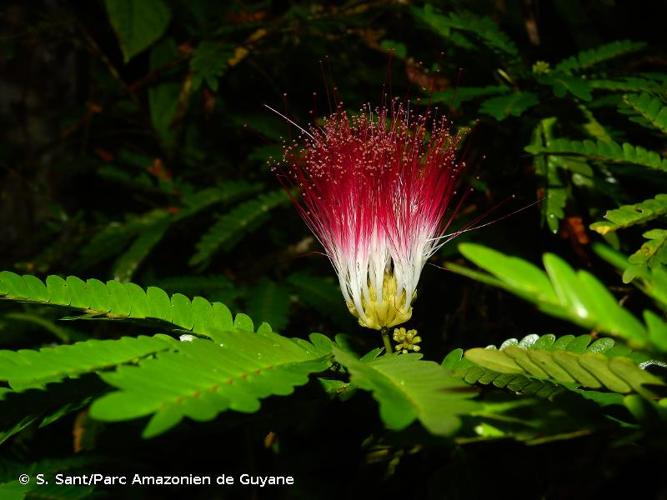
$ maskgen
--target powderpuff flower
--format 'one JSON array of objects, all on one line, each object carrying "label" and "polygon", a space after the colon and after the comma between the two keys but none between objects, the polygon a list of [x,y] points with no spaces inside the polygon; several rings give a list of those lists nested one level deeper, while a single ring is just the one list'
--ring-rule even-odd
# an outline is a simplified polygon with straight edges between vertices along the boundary
[{"label": "powderpuff flower", "polygon": [[324,120],[323,124],[303,131],[302,140],[286,147],[280,176],[288,187],[296,187],[301,194],[295,203],[302,217],[323,246],[337,274],[344,299],[349,310],[365,328],[383,330],[410,320],[420,274],[426,262],[448,239],[444,235],[454,215],[445,217],[455,192],[455,188],[463,163],[456,162],[456,154],[459,138],[450,132],[451,127],[444,117],[435,118],[429,113],[418,115],[395,102],[392,106],[371,110],[368,106],[353,116],[340,109]]}]

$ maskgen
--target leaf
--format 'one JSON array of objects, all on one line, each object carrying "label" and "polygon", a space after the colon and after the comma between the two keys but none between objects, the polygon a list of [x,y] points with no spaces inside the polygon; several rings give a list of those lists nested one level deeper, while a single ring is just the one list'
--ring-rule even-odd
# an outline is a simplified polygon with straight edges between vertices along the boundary
[{"label": "leaf", "polygon": [[644,92],[640,94],[630,94],[624,96],[624,102],[640,115],[651,125],[667,136],[667,107],[662,100]]},{"label": "leaf", "polygon": [[547,274],[527,262],[479,245],[466,243],[459,246],[460,252],[471,261],[503,282],[504,288],[535,304],[546,313],[562,318],[586,328],[592,328],[624,339],[631,345],[638,348],[646,346],[648,342],[647,333],[644,325],[620,305],[606,287],[590,274],[584,271],[575,271],[564,261],[554,254],[544,254],[544,263]]},{"label": "leaf", "polygon": [[443,361],[442,365],[454,376],[463,380],[469,384],[493,385],[498,388],[507,389],[518,394],[550,399],[564,390],[560,387],[548,380],[541,380],[531,379],[526,376],[518,369],[513,373],[509,374],[483,367],[474,363],[464,355],[464,350],[459,348],[449,353]]},{"label": "leaf", "polygon": [[117,36],[126,62],[158,40],[165,32],[171,19],[171,12],[168,6],[161,0],[143,0],[139,1],[129,0],[105,0],[107,14]]},{"label": "leaf", "polygon": [[[453,353],[442,363],[469,383],[493,384],[499,387],[521,387],[520,393],[527,389],[542,397],[548,392],[549,397],[555,394],[554,387],[559,386],[569,389],[604,389],[624,394],[636,392],[648,398],[655,397],[645,385],[665,385],[663,381],[642,369],[630,356],[637,356],[626,348],[616,346],[612,339],[604,338],[594,341],[590,335],[556,337],[552,334],[538,337],[530,335],[520,342],[515,339],[508,340],[499,348],[493,347],[468,349],[465,353],[465,358],[471,364],[461,363]],[[541,382],[535,386],[534,380]],[[478,366],[482,371],[474,370]]]},{"label": "leaf", "polygon": [[121,222],[115,221],[108,224],[94,235],[82,248],[79,253],[79,257],[76,267],[86,269],[112,256],[126,248],[131,241],[143,232],[163,223],[168,216],[166,211],[158,209],[135,216],[129,216],[126,220]]},{"label": "leaf", "polygon": [[[545,193],[542,205],[542,213],[543,219],[547,224],[552,233],[557,233],[561,221],[565,214],[564,209],[566,205],[568,197],[568,190],[559,176],[558,167],[562,166],[562,163],[558,157],[554,156],[543,157],[537,156],[535,160],[536,173],[545,179]],[[555,118],[548,118],[541,121],[533,132],[533,141],[531,144],[538,146],[548,145],[553,138],[551,132],[556,120]]]},{"label": "leaf", "polygon": [[479,111],[486,114],[493,116],[496,120],[501,121],[510,116],[521,116],[523,112],[537,104],[539,101],[536,94],[529,92],[515,92],[505,96],[493,97],[482,102]]},{"label": "leaf", "polygon": [[128,250],[123,253],[116,261],[113,266],[113,275],[114,279],[125,282],[131,280],[134,274],[139,266],[149,254],[154,247],[161,241],[170,226],[170,221],[165,219],[148,228],[137,237]]},{"label": "leaf", "polygon": [[596,65],[624,55],[644,49],[647,43],[627,40],[621,40],[602,45],[595,48],[583,51],[562,61],[555,66],[555,71],[566,72],[578,72],[586,70]]},{"label": "leaf", "polygon": [[101,370],[124,363],[135,362],[139,359],[173,347],[176,342],[171,337],[164,335],[158,335],[151,337],[142,336],[136,337],[126,337],[116,340],[89,340],[69,345],[43,348],[39,350],[24,350],[16,351],[0,350],[0,381],[6,381],[15,390],[31,387],[40,387],[47,383],[58,381],[90,372]]},{"label": "leaf", "polygon": [[654,91],[660,91],[661,85],[652,80],[634,77],[626,77],[618,80],[600,79],[591,79],[587,80],[592,89],[597,90],[603,90],[615,92],[641,92],[649,90]]},{"label": "leaf", "polygon": [[37,389],[23,389],[19,392],[10,390],[0,391],[0,444],[29,427],[44,427],[59,420],[63,417],[88,405],[94,396],[102,393],[107,387],[95,376],[88,375],[58,383],[52,383],[47,386],[47,390]]},{"label": "leaf", "polygon": [[290,395],[295,387],[306,383],[310,374],[326,369],[330,364],[329,355],[307,341],[296,342],[272,333],[225,332],[213,341],[196,339],[181,343],[178,352],[162,352],[155,357],[141,361],[138,366],[119,367],[115,372],[103,374],[102,378],[117,390],[96,400],[91,407],[91,417],[106,421],[121,421],[152,415],[144,431],[144,437],[153,437],[178,424],[185,416],[197,421],[208,421],[227,409],[252,414],[260,409],[260,400],[271,395]]},{"label": "leaf", "polygon": [[497,25],[490,17],[478,16],[469,12],[449,12],[443,15],[428,3],[422,9],[416,8],[410,9],[413,15],[427,24],[442,37],[451,39],[454,34],[451,30],[459,30],[475,36],[493,51],[509,57],[511,59],[518,59],[519,53],[517,46]]},{"label": "leaf", "polygon": [[592,99],[591,88],[587,81],[578,77],[555,71],[541,78],[540,81],[551,86],[556,97],[563,98],[568,93],[584,101],[589,101]]},{"label": "leaf", "polygon": [[20,483],[15,479],[4,483],[0,483],[0,497],[7,500],[23,500],[25,496],[32,488],[25,486]]},{"label": "leaf", "polygon": [[217,302],[211,303],[200,296],[191,300],[180,293],[169,297],[161,288],[149,287],[145,290],[133,283],[123,283],[116,281],[110,281],[105,284],[98,280],[90,279],[85,282],[78,278],[71,276],[66,279],[56,276],[47,277],[46,286],[38,279],[30,275],[22,276],[4,270],[0,275],[0,297],[13,300],[26,301],[57,306],[80,309],[91,317],[118,319],[147,319],[160,320],[172,324],[178,329],[213,337],[219,332],[235,329],[231,312],[224,304]]},{"label": "leaf", "polygon": [[468,390],[457,380],[448,375],[442,367],[435,362],[421,360],[420,354],[394,354],[382,356],[371,361],[363,362],[344,350],[334,346],[333,350],[336,360],[350,371],[352,384],[371,392],[380,405],[380,417],[387,427],[393,430],[402,430],[418,419],[429,432],[438,435],[450,435],[456,431],[460,425],[460,416],[472,411],[478,403],[469,400],[475,393]]},{"label": "leaf", "polygon": [[183,197],[183,207],[174,217],[175,221],[180,221],[193,216],[210,207],[219,204],[225,204],[242,199],[261,190],[262,185],[257,183],[251,183],[241,180],[237,181],[227,181],[223,184],[210,188],[208,188],[188,194]]},{"label": "leaf", "polygon": [[196,245],[196,252],[189,261],[191,266],[204,264],[220,249],[229,250],[241,240],[245,235],[259,226],[268,218],[268,214],[272,209],[289,203],[289,197],[281,190],[263,194],[254,199],[242,203],[220,217],[199,240]]},{"label": "leaf", "polygon": [[576,141],[566,139],[554,139],[550,146],[543,146],[529,145],[524,149],[531,154],[544,154],[581,155],[596,160],[614,163],[626,163],[639,165],[660,170],[667,171],[667,160],[661,158],[659,154],[641,147],[625,143],[621,145],[613,142],[594,141],[590,140]]},{"label": "leaf", "polygon": [[246,309],[251,317],[258,322],[267,321],[275,331],[279,331],[283,329],[287,326],[290,302],[289,293],[285,288],[268,279],[263,279],[248,291],[249,296]]},{"label": "leaf", "polygon": [[644,238],[650,240],[645,243],[633,254],[628,259],[629,265],[623,275],[623,279],[624,283],[629,283],[638,276],[648,277],[651,270],[667,264],[667,230],[661,229],[654,229],[643,234]]},{"label": "leaf", "polygon": [[224,73],[228,66],[228,60],[233,54],[232,48],[228,46],[218,43],[209,41],[203,41],[195,48],[190,64],[190,68],[192,72],[192,84],[193,90],[198,90],[202,84],[206,84],[211,90],[218,91],[218,80]]},{"label": "leaf", "polygon": [[639,203],[621,206],[620,208],[607,211],[604,216],[607,221],[601,221],[591,224],[591,229],[603,235],[615,231],[636,225],[643,224],[667,214],[667,194],[658,194],[654,198],[645,200]]}]

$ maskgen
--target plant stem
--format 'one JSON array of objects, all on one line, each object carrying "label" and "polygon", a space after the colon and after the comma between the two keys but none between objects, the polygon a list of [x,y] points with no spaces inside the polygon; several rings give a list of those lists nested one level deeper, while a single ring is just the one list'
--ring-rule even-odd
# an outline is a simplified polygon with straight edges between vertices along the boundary
[{"label": "plant stem", "polygon": [[393,351],[389,335],[389,332],[387,328],[381,328],[381,333],[385,349],[385,354],[391,354]]}]

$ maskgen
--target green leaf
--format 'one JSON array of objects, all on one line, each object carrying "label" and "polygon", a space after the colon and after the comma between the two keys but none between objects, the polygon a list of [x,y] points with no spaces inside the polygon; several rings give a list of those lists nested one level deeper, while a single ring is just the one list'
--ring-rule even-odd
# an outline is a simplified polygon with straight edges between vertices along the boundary
[{"label": "green leaf", "polygon": [[174,217],[174,221],[180,221],[193,216],[212,206],[220,204],[227,204],[244,198],[261,190],[262,185],[257,183],[252,183],[241,180],[239,181],[227,181],[223,184],[210,188],[208,188],[188,194],[183,197],[183,207]]},{"label": "green leaf", "polygon": [[578,72],[586,70],[596,65],[627,54],[639,51],[646,47],[646,43],[626,40],[616,41],[591,49],[583,51],[574,56],[567,58],[556,65],[555,70],[561,72]]},{"label": "green leaf", "polygon": [[601,282],[585,271],[575,272],[565,261],[552,254],[544,254],[544,264],[548,275],[531,264],[518,258],[506,256],[499,252],[479,245],[465,243],[458,247],[464,256],[501,281],[506,289],[535,304],[546,313],[562,318],[586,328],[591,328],[622,338],[632,345],[639,348],[646,346],[648,342],[647,333],[643,324],[619,304],[613,296]]},{"label": "green leaf", "polygon": [[551,86],[556,97],[562,98],[568,93],[584,101],[589,101],[592,99],[591,88],[587,81],[578,77],[555,71],[540,78],[540,82]]},{"label": "green leaf", "polygon": [[460,382],[448,375],[444,368],[434,362],[421,360],[420,354],[385,355],[371,361],[363,362],[344,350],[334,346],[333,350],[336,360],[350,371],[352,384],[371,392],[379,404],[381,417],[386,426],[393,430],[401,430],[417,420],[431,433],[439,435],[450,435],[456,431],[460,425],[460,416],[472,411],[479,403],[468,400],[475,394],[465,389]]},{"label": "green leaf", "polygon": [[644,238],[650,240],[645,243],[633,254],[628,259],[629,265],[623,275],[623,281],[627,283],[631,282],[635,277],[640,276],[646,277],[650,275],[651,270],[667,264],[667,230],[661,229],[654,229],[643,234]]},{"label": "green leaf", "polygon": [[590,227],[597,232],[604,235],[604,234],[636,225],[645,223],[667,214],[667,194],[658,194],[654,198],[645,200],[639,203],[621,206],[620,208],[607,211],[604,217],[608,220],[593,223]]},{"label": "green leaf", "polygon": [[0,483],[0,497],[7,500],[23,500],[28,493],[33,489],[28,486],[24,486],[15,479],[8,482]]},{"label": "green leaf", "polygon": [[640,94],[630,94],[624,96],[624,102],[644,118],[645,121],[667,136],[667,107],[662,100],[644,92]]},{"label": "green leaf", "polygon": [[539,101],[537,95],[531,92],[516,92],[508,95],[495,97],[486,100],[482,102],[479,111],[486,114],[493,116],[496,120],[501,121],[510,116],[520,116],[528,109],[536,105]]},{"label": "green leaf", "polygon": [[500,349],[482,349],[478,348],[467,350],[464,356],[476,365],[500,374],[511,375],[522,375],[530,379],[545,380],[569,388],[607,389],[619,393],[639,392],[650,397],[650,391],[642,386],[647,384],[656,385],[665,385],[661,380],[642,369],[629,358],[622,356],[607,356],[588,347],[584,353],[567,351],[566,346],[555,350],[538,349],[532,346],[526,348],[519,345],[509,345]]},{"label": "green leaf", "polygon": [[590,86],[595,90],[602,90],[616,92],[641,92],[649,90],[654,91],[659,91],[662,86],[658,83],[652,80],[642,78],[630,77],[626,77],[618,80],[600,79],[591,79],[587,80]]},{"label": "green leaf", "polygon": [[296,342],[272,333],[226,332],[216,337],[216,342],[196,339],[190,342],[182,342],[177,352],[161,352],[153,358],[142,360],[138,366],[121,366],[114,372],[102,374],[102,379],[119,390],[96,399],[91,408],[91,416],[99,420],[116,421],[152,416],[144,432],[145,437],[155,436],[176,425],[185,417],[198,421],[212,420],[221,412],[231,410],[247,413],[256,412],[260,407],[260,399],[273,395],[290,395],[295,387],[306,383],[310,374],[326,369],[330,364],[330,356],[306,341]]},{"label": "green leaf", "polygon": [[267,321],[275,331],[279,331],[283,329],[287,326],[290,301],[289,293],[285,288],[268,279],[263,279],[256,285],[249,290],[249,296],[246,309],[251,317],[258,322]]},{"label": "green leaf", "polygon": [[106,9],[112,26],[117,36],[126,62],[162,37],[168,27],[171,17],[171,9],[161,0],[143,0],[139,1],[129,0],[105,0]]},{"label": "green leaf", "polygon": [[59,420],[63,417],[88,405],[94,396],[98,395],[105,391],[106,387],[99,378],[93,375],[85,375],[59,383],[50,383],[46,390],[30,388],[17,391],[6,389],[0,390],[0,444],[29,427],[44,427]]},{"label": "green leaf", "polygon": [[254,199],[242,203],[220,217],[199,240],[196,245],[196,252],[189,261],[191,266],[206,264],[214,254],[221,249],[229,251],[235,245],[248,233],[256,229],[268,219],[268,215],[271,210],[289,203],[289,198],[285,192],[281,190],[263,194]]},{"label": "green leaf", "polygon": [[211,90],[218,91],[218,79],[223,75],[226,70],[228,65],[227,61],[233,54],[231,47],[214,42],[208,41],[203,41],[195,48],[190,64],[190,68],[192,72],[192,84],[193,90],[198,90],[202,84],[206,84]]},{"label": "green leaf", "polygon": [[108,224],[100,230],[81,248],[76,266],[85,269],[91,267],[125,249],[132,240],[139,237],[145,231],[150,231],[154,228],[164,223],[168,216],[167,212],[163,210],[153,210],[143,214],[128,216],[126,220],[121,222],[115,221]]},{"label": "green leaf", "polygon": [[520,341],[513,339],[506,341],[499,349],[493,346],[466,350],[464,359],[460,349],[449,354],[442,364],[455,375],[470,383],[490,384],[525,394],[533,394],[543,397],[551,397],[558,393],[559,386],[571,390],[584,389],[604,389],[621,393],[637,392],[648,398],[655,397],[645,385],[665,385],[663,381],[642,369],[638,364],[639,359],[646,359],[616,345],[612,339],[605,338],[594,341],[588,334],[577,337],[570,335],[558,338],[551,334],[540,337],[531,335]]},{"label": "green leaf", "polygon": [[40,387],[47,383],[58,381],[85,373],[101,370],[124,363],[135,362],[140,358],[173,348],[175,341],[170,337],[163,335],[157,335],[152,337],[140,336],[135,338],[125,337],[118,340],[90,340],[68,345],[43,348],[39,350],[0,351],[0,381],[7,381],[13,389],[18,390],[29,387]]},{"label": "green leaf", "polygon": [[[544,178],[545,182],[545,193],[542,205],[542,213],[543,219],[547,224],[552,233],[557,233],[561,221],[564,216],[564,209],[566,205],[568,197],[568,193],[567,189],[559,175],[558,168],[564,165],[559,157],[553,156],[544,157],[540,156],[535,156],[535,163],[536,173]],[[541,121],[533,132],[533,139],[531,144],[540,147],[547,145],[553,140],[552,131],[556,118],[548,118]]]},{"label": "green leaf", "polygon": [[519,53],[517,46],[497,25],[490,17],[478,16],[469,12],[449,12],[443,15],[428,3],[422,9],[416,8],[410,9],[413,15],[427,24],[442,37],[452,39],[454,35],[453,31],[461,31],[478,38],[481,42],[492,50],[512,59],[518,59]]},{"label": "green leaf", "polygon": [[90,317],[118,319],[150,319],[159,320],[169,323],[181,330],[185,329],[201,335],[214,336],[219,332],[234,329],[231,312],[224,304],[216,302],[212,303],[200,297],[195,297],[192,301],[183,295],[177,294],[170,297],[160,288],[150,287],[145,291],[135,284],[110,281],[105,284],[97,280],[91,279],[85,282],[78,278],[70,276],[65,280],[57,276],[48,276],[46,282],[46,296],[41,289],[33,290],[35,278],[31,276],[21,276],[4,270],[0,275],[0,296],[7,299],[80,309]]},{"label": "green leaf", "polygon": [[562,392],[563,388],[547,380],[532,379],[524,375],[520,367],[510,360],[491,360],[490,365],[497,361],[503,365],[511,366],[515,373],[504,373],[477,365],[464,355],[463,349],[456,349],[447,355],[442,364],[453,376],[461,379],[470,384],[492,385],[498,388],[507,389],[515,393],[530,396],[534,396],[549,399]]},{"label": "green leaf", "polygon": [[667,171],[667,160],[661,158],[658,153],[646,149],[640,146],[636,146],[626,143],[622,145],[612,142],[594,141],[590,140],[576,141],[565,139],[554,139],[549,146],[528,145],[525,150],[532,154],[581,155],[596,160],[613,163],[623,163],[634,164],[660,170]]},{"label": "green leaf", "polygon": [[165,219],[148,228],[138,236],[132,244],[116,261],[113,266],[113,278],[120,281],[129,281],[133,276],[139,266],[145,259],[156,245],[161,241],[170,226],[170,221]]}]

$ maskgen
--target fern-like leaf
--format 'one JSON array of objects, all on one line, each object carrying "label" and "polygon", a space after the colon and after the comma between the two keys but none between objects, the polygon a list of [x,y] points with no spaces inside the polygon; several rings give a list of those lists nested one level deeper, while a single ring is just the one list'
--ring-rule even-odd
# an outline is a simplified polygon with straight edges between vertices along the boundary
[{"label": "fern-like leaf", "polygon": [[527,394],[550,397],[556,394],[559,386],[571,389],[579,388],[610,391],[624,394],[636,392],[650,398],[654,396],[645,385],[665,385],[662,380],[639,367],[638,362],[639,358],[626,347],[616,345],[612,339],[605,338],[594,341],[590,335],[557,337],[551,334],[542,336],[528,335],[521,340],[511,339],[503,343],[499,348],[493,347],[468,349],[462,361],[460,349],[449,354],[442,364],[469,383],[489,384]]},{"label": "fern-like leaf", "polygon": [[663,133],[667,135],[667,107],[662,100],[647,93],[631,94],[624,96],[624,102],[644,118],[645,121]]},{"label": "fern-like leaf", "polygon": [[352,384],[371,392],[379,404],[381,418],[387,427],[394,430],[403,429],[417,420],[434,435],[451,435],[460,425],[459,416],[468,413],[479,405],[469,399],[475,394],[464,387],[460,381],[452,377],[437,363],[421,360],[420,354],[409,354],[403,355],[393,354],[366,361],[358,359],[352,354],[334,346],[333,352],[337,361],[349,370]]},{"label": "fern-like leaf", "polygon": [[294,341],[273,333],[224,332],[214,341],[196,339],[182,343],[177,352],[163,352],[152,358],[141,361],[138,366],[121,366],[114,372],[102,374],[102,379],[119,390],[103,396],[94,402],[91,408],[91,416],[99,420],[118,421],[153,415],[143,433],[147,437],[157,435],[176,425],[185,417],[200,421],[206,421],[229,409],[242,412],[256,412],[260,406],[260,400],[271,395],[287,395],[293,393],[295,387],[306,383],[310,374],[324,370],[330,365],[330,354],[307,341]]},{"label": "fern-like leaf", "polygon": [[645,243],[633,254],[628,259],[628,266],[623,275],[623,282],[628,283],[639,276],[650,279],[651,271],[662,266],[667,265],[667,230],[661,229],[653,229],[643,234],[644,238],[650,240]]},{"label": "fern-like leaf", "polygon": [[141,336],[137,337],[126,337],[116,340],[90,340],[68,345],[41,348],[40,350],[0,351],[0,381],[6,381],[15,391],[30,387],[40,387],[46,384],[87,373],[105,369],[125,363],[135,362],[142,358],[174,347],[178,342],[166,335],[157,335],[152,337]]},{"label": "fern-like leaf", "polygon": [[114,263],[112,272],[114,279],[121,281],[129,281],[133,276],[139,266],[152,250],[162,239],[170,226],[170,220],[162,220],[147,228],[142,232],[139,235],[125,252]]},{"label": "fern-like leaf", "polygon": [[614,92],[634,92],[655,91],[659,91],[662,87],[659,83],[653,80],[643,78],[631,77],[626,77],[626,78],[610,80],[608,79],[591,79],[587,80],[591,88],[595,90]]},{"label": "fern-like leaf", "polygon": [[639,51],[646,47],[645,42],[638,42],[626,40],[616,41],[591,49],[583,51],[562,61],[556,65],[555,70],[562,72],[578,72],[586,70],[596,65],[627,54]]},{"label": "fern-like leaf", "polygon": [[536,105],[539,101],[537,95],[531,92],[516,92],[511,94],[491,98],[482,102],[479,111],[486,114],[493,116],[496,120],[501,121],[510,116],[520,116],[528,109]]},{"label": "fern-like leaf", "polygon": [[160,288],[150,286],[146,291],[134,283],[123,283],[116,281],[109,281],[105,284],[95,278],[85,281],[73,276],[64,279],[58,276],[48,276],[45,283],[31,275],[20,276],[4,270],[0,275],[0,298],[78,309],[89,317],[116,319],[153,319],[170,323],[179,329],[193,332],[202,335],[213,336],[218,332],[236,329],[240,324],[244,329],[253,328],[252,321],[248,322],[245,315],[238,315],[234,322],[231,312],[224,304],[217,302],[212,303],[201,297],[196,297],[192,300],[179,293],[170,296]]},{"label": "fern-like leaf", "polygon": [[452,31],[462,31],[480,39],[480,41],[492,50],[513,59],[518,59],[519,53],[517,46],[498,26],[491,18],[480,16],[467,12],[450,12],[444,15],[428,4],[422,9],[412,8],[413,15],[427,24],[442,37],[451,39],[454,34]]},{"label": "fern-like leaf", "polygon": [[110,223],[97,233],[90,240],[80,251],[76,266],[85,269],[113,256],[120,250],[125,249],[130,242],[139,235],[165,223],[170,217],[166,210],[157,209],[137,216],[128,216],[126,220],[121,222],[115,221]]},{"label": "fern-like leaf", "polygon": [[[458,247],[463,255],[490,274],[478,273],[464,273],[473,278],[505,289],[535,304],[546,313],[562,318],[586,328],[591,328],[622,338],[634,347],[641,348],[648,345],[649,340],[645,326],[634,316],[620,305],[606,287],[587,271],[574,271],[565,261],[552,254],[545,254],[544,259],[545,272],[532,264],[519,258],[507,256],[494,250],[476,244],[462,244]],[[459,267],[448,265],[449,269],[459,273]]]},{"label": "fern-like leaf", "polygon": [[244,235],[254,230],[268,219],[268,214],[270,210],[289,203],[289,198],[282,190],[261,195],[255,199],[247,201],[237,206],[229,212],[221,216],[209,229],[196,244],[196,252],[189,261],[190,265],[194,266],[201,265],[209,261],[213,254],[222,249],[229,250],[241,240]]},{"label": "fern-like leaf", "polygon": [[592,159],[606,162],[635,164],[667,172],[667,159],[661,158],[659,154],[641,147],[625,143],[621,145],[613,142],[594,141],[590,140],[576,141],[565,139],[556,139],[548,146],[529,145],[525,149],[528,153],[536,154],[581,155]]},{"label": "fern-like leaf", "polygon": [[653,198],[645,200],[639,203],[621,206],[617,209],[610,210],[606,212],[605,216],[606,221],[599,221],[590,225],[591,229],[603,235],[621,229],[645,223],[663,216],[667,214],[667,194],[659,194]]},{"label": "fern-like leaf", "polygon": [[228,181],[221,185],[188,194],[183,197],[183,207],[174,216],[174,220],[179,221],[188,218],[212,206],[228,204],[244,198],[259,191],[263,185],[256,183],[250,183],[246,181]]},{"label": "fern-like leaf", "polygon": [[442,365],[454,376],[463,380],[469,384],[492,385],[501,389],[506,389],[518,394],[550,399],[565,390],[561,387],[548,380],[541,380],[531,379],[521,374],[506,374],[483,367],[474,363],[464,356],[464,349],[458,348],[449,353],[443,361]]},{"label": "fern-like leaf", "polygon": [[[562,158],[553,155],[548,157],[538,156],[535,157],[535,165],[536,173],[545,179],[545,194],[542,209],[543,219],[547,224],[550,230],[554,233],[558,231],[560,223],[565,214],[564,209],[566,205],[568,197],[568,191],[566,186],[560,177],[559,167],[563,166]],[[552,130],[556,120],[555,118],[548,118],[541,121],[535,129],[533,133],[533,140],[532,144],[539,147],[548,146],[553,139],[552,134]]]}]

